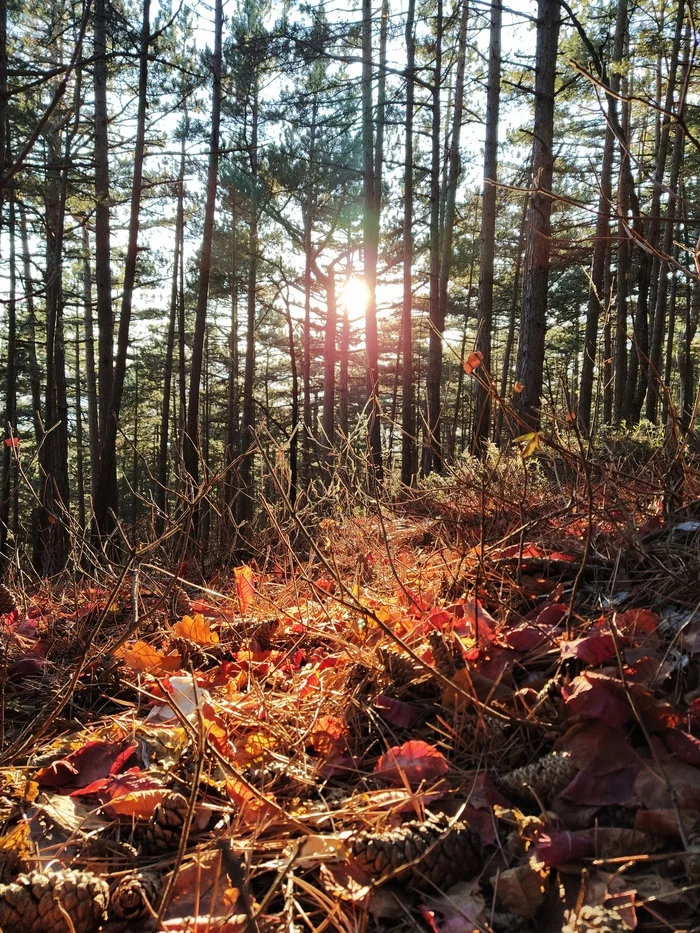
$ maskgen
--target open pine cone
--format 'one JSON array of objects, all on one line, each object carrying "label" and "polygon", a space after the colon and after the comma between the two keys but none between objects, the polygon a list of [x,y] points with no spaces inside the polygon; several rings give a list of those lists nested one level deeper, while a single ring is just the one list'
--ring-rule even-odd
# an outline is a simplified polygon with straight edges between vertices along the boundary
[{"label": "open pine cone", "polygon": [[533,763],[510,772],[497,779],[498,788],[507,796],[513,797],[536,804],[542,802],[547,805],[571,782],[578,770],[568,752],[552,752]]},{"label": "open pine cone", "polygon": [[450,823],[448,816],[431,816],[426,822],[412,821],[386,833],[363,832],[354,838],[351,849],[356,864],[375,879],[388,878],[400,872],[405,878],[407,874],[417,886],[434,885],[445,891],[458,882],[473,877],[482,868],[482,851],[479,837],[465,822]]},{"label": "open pine cone", "polygon": [[143,842],[145,851],[150,854],[161,854],[176,851],[179,847],[183,829],[189,807],[189,802],[183,794],[174,791],[167,794],[157,806],[143,832]]},{"label": "open pine cone", "polygon": [[105,916],[109,900],[109,888],[106,882],[92,873],[72,870],[62,870],[55,872],[33,872],[28,875],[19,875],[15,882],[0,886],[0,929],[5,933],[93,933]]},{"label": "open pine cone", "polygon": [[0,615],[4,615],[8,613],[12,612],[18,608],[18,603],[16,598],[10,589],[5,584],[0,584]]}]

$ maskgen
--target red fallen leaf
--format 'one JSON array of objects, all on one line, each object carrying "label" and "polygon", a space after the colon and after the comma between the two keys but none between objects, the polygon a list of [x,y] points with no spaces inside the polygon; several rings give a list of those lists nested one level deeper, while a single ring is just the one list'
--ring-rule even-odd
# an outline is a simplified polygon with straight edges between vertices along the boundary
[{"label": "red fallen leaf", "polygon": [[416,787],[423,781],[430,781],[445,775],[449,769],[448,763],[444,756],[435,748],[422,740],[410,740],[402,745],[393,747],[380,757],[374,770],[377,774],[398,785],[403,785],[407,782],[412,787]]},{"label": "red fallen leaf", "polygon": [[569,553],[563,552],[555,551],[549,554],[549,559],[553,561],[560,561],[576,563],[579,562],[580,558],[576,556]]},{"label": "red fallen leaf", "polygon": [[467,637],[471,638],[478,637],[479,641],[489,642],[492,638],[496,622],[483,607],[480,601],[471,596],[464,603],[464,617],[457,622],[454,627],[455,634],[461,637]]},{"label": "red fallen leaf", "polygon": [[507,560],[515,557],[530,558],[541,558],[545,556],[544,552],[536,545],[531,543],[523,545],[521,551],[521,546],[517,544],[506,547],[501,549],[496,552],[495,556],[499,559]]},{"label": "red fallen leaf", "polygon": [[327,595],[334,592],[336,585],[335,579],[321,578],[315,581],[314,586],[323,593]]},{"label": "red fallen leaf", "polygon": [[626,767],[619,770],[599,775],[595,775],[580,771],[560,794],[574,803],[595,806],[603,806],[628,803],[634,796],[635,779],[638,769],[634,767]]},{"label": "red fallen leaf", "polygon": [[668,729],[660,732],[659,736],[663,741],[668,750],[681,761],[694,766],[700,766],[700,739],[693,736],[688,733],[678,729]]},{"label": "red fallen leaf", "polygon": [[470,807],[491,811],[495,805],[508,808],[510,804],[497,788],[488,772],[482,770],[477,773],[470,774],[466,785],[469,789],[468,798]]},{"label": "red fallen leaf", "polygon": [[9,678],[18,680],[33,676],[40,676],[43,672],[50,662],[45,658],[33,657],[26,657],[15,662],[8,667],[7,674]]},{"label": "red fallen leaf", "polygon": [[358,762],[353,756],[341,756],[331,758],[325,761],[321,766],[319,770],[321,777],[325,780],[339,776],[347,779],[350,775],[357,776],[358,770]]},{"label": "red fallen leaf", "polygon": [[234,571],[236,590],[239,601],[241,614],[245,615],[251,607],[255,597],[255,590],[253,584],[254,577],[252,569],[247,566],[234,567]]},{"label": "red fallen leaf", "polygon": [[566,615],[569,609],[569,605],[564,603],[552,603],[550,602],[541,609],[535,618],[536,624],[543,627],[549,626],[556,627]]},{"label": "red fallen leaf", "polygon": [[552,639],[548,637],[548,632],[541,627],[531,624],[523,624],[512,629],[508,630],[505,637],[509,646],[520,653],[526,653],[537,649],[545,645]]},{"label": "red fallen leaf", "polygon": [[320,718],[310,733],[310,742],[315,751],[327,758],[336,757],[345,749],[347,742],[348,728],[345,722],[334,716],[328,715]]},{"label": "red fallen leaf", "polygon": [[615,615],[616,624],[620,632],[630,636],[656,633],[660,620],[658,614],[648,609],[630,609]]},{"label": "red fallen leaf", "polygon": [[615,643],[612,635],[606,634],[589,636],[571,641],[561,641],[561,656],[563,660],[571,658],[579,659],[592,666],[600,665],[616,655]]},{"label": "red fallen leaf", "polygon": [[130,820],[134,818],[146,820],[150,818],[154,808],[168,792],[161,780],[152,778],[137,768],[133,768],[123,774],[101,779],[82,789],[73,792],[70,797],[97,796],[103,804],[106,815],[115,818],[122,816]]},{"label": "red fallen leaf", "polygon": [[421,713],[420,708],[414,705],[406,703],[386,695],[378,695],[374,701],[374,705],[379,711],[383,719],[395,726],[399,728],[410,728],[416,721]]},{"label": "red fallen leaf", "polygon": [[232,778],[226,784],[226,790],[231,799],[235,802],[240,809],[240,818],[248,825],[254,825],[262,821],[268,821],[279,816],[279,811],[274,805],[271,794],[256,794],[246,785]]},{"label": "red fallen leaf", "polygon": [[92,741],[65,758],[56,761],[38,771],[34,778],[42,787],[65,788],[81,788],[109,775],[119,773],[132,757],[137,746],[136,743]]},{"label": "red fallen leaf", "polygon": [[20,443],[19,436],[12,436],[4,439],[4,444],[9,448],[18,448]]},{"label": "red fallen leaf", "polygon": [[492,810],[478,809],[468,804],[464,810],[463,817],[470,827],[479,834],[482,844],[487,845],[493,844],[496,840],[497,836],[497,830],[496,821]]},{"label": "red fallen leaf", "polygon": [[620,728],[630,721],[634,716],[621,682],[598,672],[587,671],[573,680],[571,684],[562,688],[562,696],[568,708],[573,712],[583,717],[603,720],[614,727]]},{"label": "red fallen leaf", "polygon": [[534,854],[538,860],[550,866],[558,867],[569,862],[593,855],[595,850],[594,842],[587,833],[570,832],[563,830],[550,830],[540,834],[534,847]]},{"label": "red fallen leaf", "polygon": [[321,683],[320,679],[316,673],[310,673],[303,681],[299,688],[298,693],[299,698],[303,698],[315,692],[319,687]]},{"label": "red fallen leaf", "polygon": [[650,691],[633,686],[633,693],[637,707],[641,714],[645,724],[651,733],[671,729],[680,729],[684,724],[684,718],[679,711],[665,701],[656,699]]},{"label": "red fallen leaf", "polygon": [[432,627],[437,629],[441,629],[448,625],[453,618],[453,614],[444,609],[435,608],[429,613],[428,620]]},{"label": "red fallen leaf", "polygon": [[558,740],[556,747],[558,751],[568,751],[574,764],[580,769],[592,775],[604,775],[629,765],[637,760],[636,754],[623,733],[600,720],[589,720],[574,726]]}]

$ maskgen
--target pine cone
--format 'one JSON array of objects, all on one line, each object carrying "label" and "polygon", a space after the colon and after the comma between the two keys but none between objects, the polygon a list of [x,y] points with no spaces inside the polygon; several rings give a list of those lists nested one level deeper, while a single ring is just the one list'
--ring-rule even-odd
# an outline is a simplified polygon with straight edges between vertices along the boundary
[{"label": "pine cone", "polygon": [[472,716],[466,717],[460,717],[458,721],[460,734],[465,743],[472,747],[477,751],[488,750],[492,751],[503,746],[506,739],[505,732],[508,723],[486,713],[483,717]]},{"label": "pine cone", "polygon": [[208,655],[200,645],[184,637],[177,636],[171,638],[168,643],[168,651],[175,652],[181,656],[183,669],[191,667],[194,670],[199,670],[207,666],[209,659]]},{"label": "pine cone", "polygon": [[396,686],[406,686],[412,684],[423,675],[424,669],[417,665],[411,658],[391,649],[380,647],[377,651],[380,661],[386,672]]},{"label": "pine cone", "polygon": [[177,585],[172,590],[170,604],[171,610],[174,617],[181,620],[184,616],[193,614],[193,603],[190,597],[181,586]]},{"label": "pine cone", "polygon": [[697,884],[700,880],[700,832],[693,832],[688,835],[688,846],[686,854],[683,859],[686,873],[691,884]]},{"label": "pine cone", "polygon": [[[456,660],[456,653],[453,646],[450,646],[441,632],[436,629],[428,633],[427,638],[429,644],[432,650],[435,668],[439,673],[448,678],[452,678],[455,674],[457,667]],[[463,663],[460,667],[464,667]]]},{"label": "pine cone", "polygon": [[565,924],[562,928],[561,933],[624,933],[629,929],[617,911],[601,906],[582,906],[579,911],[572,910],[566,911],[564,916]]},{"label": "pine cone", "polygon": [[0,584],[0,616],[7,614],[16,610],[19,608],[17,600],[11,590],[5,584]]},{"label": "pine cone", "polygon": [[155,907],[160,887],[160,876],[154,872],[140,871],[134,874],[128,875],[121,878],[111,892],[110,903],[110,916],[114,919],[128,921],[138,920],[151,914],[149,907]]},{"label": "pine cone", "polygon": [[479,837],[466,823],[458,822],[451,824],[448,817],[441,815],[423,822],[411,821],[391,831],[383,833],[362,832],[352,842],[351,850],[357,865],[373,877],[387,879],[399,872],[403,875],[408,874],[416,885],[435,885],[442,890],[447,890],[459,881],[473,877],[482,868],[482,852]]},{"label": "pine cone", "polygon": [[176,851],[179,847],[182,835],[182,831],[189,808],[189,802],[185,796],[178,792],[169,792],[156,807],[148,823],[143,830],[143,841],[145,850],[150,854],[161,854]]},{"label": "pine cone", "polygon": [[280,624],[279,619],[271,619],[262,622],[255,628],[250,637],[251,641],[255,641],[262,651],[270,650],[273,646],[273,638],[280,628]]},{"label": "pine cone", "polygon": [[541,801],[546,805],[550,804],[554,797],[569,784],[578,771],[568,752],[552,752],[534,763],[512,771],[496,779],[499,788],[507,796],[511,796],[536,804]]},{"label": "pine cone", "polygon": [[109,889],[106,882],[91,873],[71,870],[63,870],[56,872],[34,872],[28,875],[20,875],[14,883],[0,886],[0,928],[6,933],[90,933],[97,929],[106,912],[109,899]]}]

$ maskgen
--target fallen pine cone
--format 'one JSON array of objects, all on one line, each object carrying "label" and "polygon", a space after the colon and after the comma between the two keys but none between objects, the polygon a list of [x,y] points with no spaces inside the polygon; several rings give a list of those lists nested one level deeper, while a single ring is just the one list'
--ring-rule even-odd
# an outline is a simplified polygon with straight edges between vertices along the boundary
[{"label": "fallen pine cone", "polygon": [[122,877],[112,890],[110,898],[110,916],[116,920],[131,921],[136,920],[149,916],[151,912],[150,908],[155,907],[160,887],[160,877],[156,872],[140,871],[133,874]]},{"label": "fallen pine cone", "polygon": [[182,667],[186,669],[191,667],[194,670],[200,670],[208,665],[209,659],[208,655],[200,645],[189,639],[181,636],[177,636],[170,639],[168,643],[168,651],[177,653],[180,657],[182,661]]},{"label": "fallen pine cone", "polygon": [[568,752],[552,752],[532,764],[514,770],[497,778],[496,782],[499,788],[505,795],[514,797],[536,804],[541,802],[548,806],[555,796],[570,783],[578,771]]},{"label": "fallen pine cone", "polygon": [[0,584],[0,616],[14,611],[18,609],[18,601],[10,589],[5,584]]},{"label": "fallen pine cone", "polygon": [[109,888],[106,882],[92,873],[72,870],[62,870],[55,872],[33,872],[27,875],[20,875],[13,883],[0,886],[0,928],[5,933],[93,933],[105,916],[109,900]]},{"label": "fallen pine cone", "polygon": [[412,821],[386,833],[361,832],[351,842],[351,851],[356,864],[375,879],[387,879],[399,872],[410,877],[418,886],[432,884],[443,890],[447,890],[458,882],[473,877],[482,868],[482,848],[478,835],[464,822],[451,823],[448,817],[441,815],[422,822]]},{"label": "fallen pine cone", "polygon": [[162,854],[175,851],[179,848],[183,828],[189,809],[189,802],[185,796],[178,792],[169,792],[156,807],[148,823],[143,829],[143,840],[144,848],[148,854]]}]

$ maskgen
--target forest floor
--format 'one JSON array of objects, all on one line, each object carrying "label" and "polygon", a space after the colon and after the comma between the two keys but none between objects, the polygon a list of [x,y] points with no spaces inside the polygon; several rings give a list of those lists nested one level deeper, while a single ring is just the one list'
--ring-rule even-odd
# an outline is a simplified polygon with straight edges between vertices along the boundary
[{"label": "forest floor", "polygon": [[72,579],[1,595],[3,668],[0,714],[0,928],[6,933],[88,933],[93,930],[248,931],[538,931],[700,930],[700,483],[687,470],[684,501],[670,520],[665,511],[662,453],[639,464],[618,460],[578,467],[511,460],[484,473],[468,466],[399,503],[366,503],[364,509],[302,529],[288,522],[297,544],[267,550],[265,558],[205,577],[148,564],[108,587]]}]

